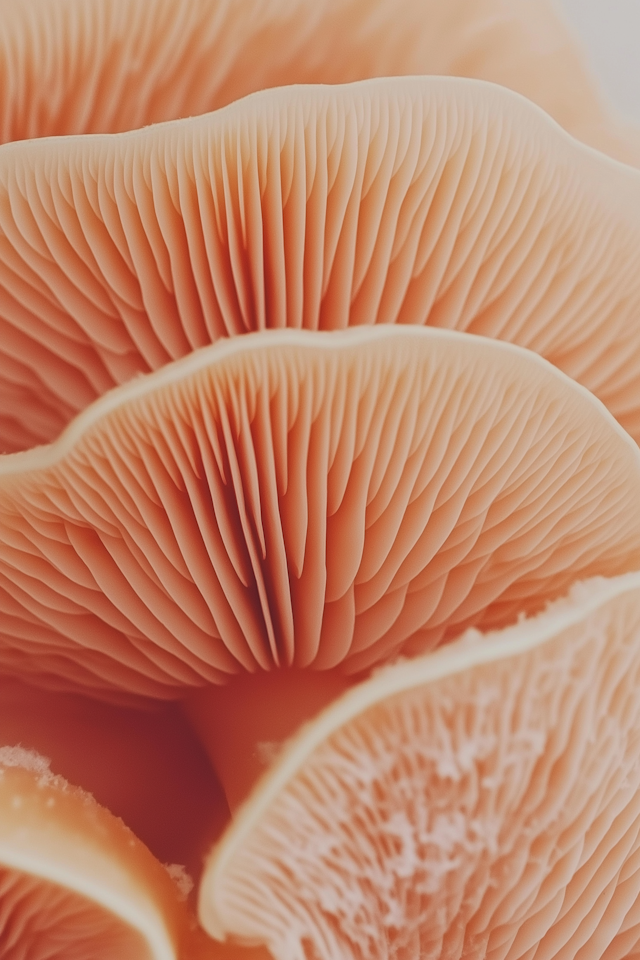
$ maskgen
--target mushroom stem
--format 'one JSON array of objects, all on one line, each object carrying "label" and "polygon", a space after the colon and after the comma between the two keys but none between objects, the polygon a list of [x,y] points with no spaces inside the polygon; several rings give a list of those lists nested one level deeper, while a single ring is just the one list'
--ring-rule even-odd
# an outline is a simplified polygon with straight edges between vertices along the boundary
[{"label": "mushroom stem", "polygon": [[353,680],[335,671],[318,672],[290,669],[235,676],[228,685],[198,691],[185,702],[186,712],[209,757],[222,784],[232,814],[247,796],[256,781],[277,755],[283,743],[305,723],[353,684]]}]

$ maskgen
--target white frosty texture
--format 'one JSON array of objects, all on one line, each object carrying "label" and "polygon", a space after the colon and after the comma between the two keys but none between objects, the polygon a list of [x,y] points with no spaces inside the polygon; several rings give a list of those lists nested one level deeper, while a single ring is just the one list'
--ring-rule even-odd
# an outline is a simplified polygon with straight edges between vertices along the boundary
[{"label": "white frosty texture", "polygon": [[165,869],[176,887],[178,892],[179,898],[183,901],[187,900],[194,886],[194,881],[187,871],[184,865],[178,864],[164,864]]},{"label": "white frosty texture", "polygon": [[[638,759],[640,732],[640,598],[637,593],[605,604],[590,616],[531,649],[387,697],[344,724],[317,747],[258,818],[216,879],[216,910],[229,933],[266,944],[277,960],[525,960],[540,946],[540,956],[584,957],[581,948],[597,939],[598,956],[625,957],[640,939],[640,766]],[[588,592],[583,584],[571,593],[574,600]]]},{"label": "white frosty texture", "polygon": [[38,784],[41,786],[62,779],[55,776],[50,769],[50,759],[33,750],[24,748],[20,745],[0,747],[0,775],[3,768],[20,768],[38,775]]}]

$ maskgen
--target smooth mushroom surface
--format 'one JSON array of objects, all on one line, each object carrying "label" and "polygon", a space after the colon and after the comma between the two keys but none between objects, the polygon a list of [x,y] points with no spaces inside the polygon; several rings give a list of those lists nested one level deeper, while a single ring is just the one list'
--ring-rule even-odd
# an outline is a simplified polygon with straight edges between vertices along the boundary
[{"label": "smooth mushroom surface", "polygon": [[20,0],[3,0],[0,16],[0,140],[94,132],[116,132],[176,118],[205,113],[263,88],[302,83],[342,83],[380,76],[435,74],[473,77],[502,84],[536,102],[576,137],[626,162],[640,162],[640,134],[611,117],[575,40],[552,3],[540,0],[308,0]]},{"label": "smooth mushroom surface", "polygon": [[208,864],[200,891],[200,919],[211,935],[265,943],[276,960],[388,958],[519,960],[631,960],[640,951],[640,706],[640,574],[576,585],[567,597],[536,618],[484,636],[474,630],[433,654],[388,667],[335,702],[293,739],[240,812]]},{"label": "smooth mushroom surface", "polygon": [[179,892],[170,875],[121,821],[96,803],[89,795],[50,772],[47,760],[18,746],[0,748],[0,955],[7,960],[86,960],[175,960],[189,936],[189,920]]},{"label": "smooth mushroom surface", "polygon": [[0,450],[9,452],[52,440],[77,412],[109,388],[223,337],[268,328],[336,329],[371,324],[432,325],[509,340],[540,353],[599,396],[629,432],[640,438],[640,394],[636,372],[640,359],[636,319],[640,304],[640,174],[576,143],[532,105],[510,92],[478,81],[398,77],[339,87],[297,87],[257,94],[216,113],[126,134],[31,141],[0,147]]},{"label": "smooth mushroom surface", "polygon": [[[0,668],[40,683],[104,696],[174,698],[252,674],[291,669],[357,674],[390,657],[430,650],[470,624],[503,625],[564,592],[575,579],[596,575],[611,576],[640,567],[640,519],[635,508],[640,480],[640,451],[597,399],[538,356],[515,346],[456,332],[417,327],[382,326],[335,332],[271,331],[228,339],[111,392],[86,410],[53,445],[0,458],[0,610],[2,614]],[[254,768],[228,759],[236,736],[232,710],[223,737],[207,718],[216,695],[194,707],[200,736],[216,760],[223,751],[221,775],[230,799],[249,786]],[[268,739],[269,716],[252,711],[252,727]]]},{"label": "smooth mushroom surface", "polygon": [[202,856],[221,832],[228,818],[228,808],[206,755],[176,704],[158,705],[142,710],[96,701],[83,696],[33,687],[7,677],[0,677],[0,746],[17,744],[50,760],[51,769],[70,783],[81,785],[100,805],[122,820],[162,863],[178,865],[197,883],[202,866]]}]

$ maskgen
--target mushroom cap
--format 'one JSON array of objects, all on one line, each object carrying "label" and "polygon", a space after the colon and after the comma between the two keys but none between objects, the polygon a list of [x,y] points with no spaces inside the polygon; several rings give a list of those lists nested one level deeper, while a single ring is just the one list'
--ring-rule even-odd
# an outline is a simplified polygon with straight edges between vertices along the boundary
[{"label": "mushroom cap", "polygon": [[108,694],[110,690],[169,698],[239,673],[290,667],[358,672],[391,656],[430,649],[468,624],[500,625],[560,594],[579,576],[613,575],[640,567],[640,517],[636,508],[640,474],[640,451],[595,397],[536,355],[511,345],[456,332],[418,327],[381,326],[329,333],[270,331],[228,339],[111,392],[87,409],[52,446],[0,457],[0,555],[0,669]]},{"label": "mushroom cap", "polygon": [[432,959],[480,956],[493,960],[635,957],[640,944],[640,767],[637,748],[640,741],[640,573],[576,585],[569,596],[535,619],[484,636],[472,631],[436,653],[385,668],[344,695],[295,737],[234,820],[206,867],[200,891],[200,920],[212,936],[265,943],[276,960],[419,957]]},{"label": "mushroom cap", "polygon": [[377,76],[434,74],[475,77],[503,84],[538,103],[570,132],[622,159],[640,160],[639,135],[618,128],[607,114],[572,36],[548,0],[356,0],[237,0],[233,4],[218,0],[3,0],[0,22],[0,140],[89,132],[115,132],[212,110],[262,88],[298,83],[344,83]]},{"label": "mushroom cap", "polygon": [[270,328],[340,329],[349,326],[391,323],[448,327],[512,341],[542,354],[599,396],[630,433],[640,438],[639,343],[636,319],[640,305],[640,175],[574,142],[531,104],[499,87],[459,79],[395,78],[338,87],[288,88],[254,95],[215,114],[111,136],[65,138],[9,144],[0,148],[0,450],[8,452],[53,439],[74,414],[114,385],[228,335]]},{"label": "mushroom cap", "polygon": [[88,956],[100,960],[174,960],[188,933],[188,918],[170,875],[121,821],[97,804],[89,795],[50,773],[46,759],[17,747],[1,747],[0,752],[0,886],[2,890],[2,924],[0,928],[0,951],[10,960],[28,956],[34,960],[57,957],[73,960]]}]

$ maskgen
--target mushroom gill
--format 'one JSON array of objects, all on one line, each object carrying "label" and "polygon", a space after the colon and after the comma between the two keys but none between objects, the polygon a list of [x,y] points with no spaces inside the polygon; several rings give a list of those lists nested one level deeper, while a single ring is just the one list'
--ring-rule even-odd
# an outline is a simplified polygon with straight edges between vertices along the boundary
[{"label": "mushroom gill", "polygon": [[334,329],[377,323],[449,327],[508,340],[539,352],[599,396],[629,432],[640,438],[640,402],[636,373],[640,355],[635,319],[640,303],[638,264],[640,175],[574,142],[532,105],[505,90],[476,81],[398,77],[338,87],[300,87],[263,92],[211,115],[118,135],[51,139],[8,144],[0,148],[0,449],[8,452],[53,439],[78,410],[113,386],[225,336],[268,328]]},{"label": "mushroom gill", "polygon": [[[619,574],[640,567],[639,451],[595,399],[535,355],[468,335],[475,332],[536,350],[596,393],[638,439],[638,175],[578,145],[521,97],[476,81],[407,78],[333,88],[296,88],[259,93],[216,114],[116,136],[88,136],[4,145],[0,151],[0,450],[16,451],[63,436],[50,446],[0,457],[0,677],[0,698],[13,674],[50,689],[41,700],[64,704],[70,690],[137,707],[150,698],[182,700],[236,807],[291,730],[378,663],[449,644],[468,623],[491,630],[537,610],[582,577]],[[269,944],[278,960],[339,960],[393,949],[397,958],[484,954],[491,960],[621,958],[637,948],[635,811],[633,602],[615,583],[580,596],[581,613],[550,615],[509,633],[432,655],[380,677],[415,677],[362,707],[378,679],[365,682],[302,736],[307,765],[253,797],[210,867],[200,904],[210,931]],[[296,80],[336,82],[384,72],[456,71],[500,80],[532,95],[572,132],[618,156],[637,156],[606,118],[567,38],[542,3],[524,2],[498,26],[506,1],[427,3],[390,4],[375,0],[269,3],[5,0],[0,18],[0,121],[5,139],[72,131],[115,130],[211,108],[258,87]],[[420,743],[400,724],[406,769],[390,776],[419,827],[427,821],[426,889],[408,880],[402,809],[352,805],[353,821],[312,827],[298,892],[280,882],[292,863],[282,854],[308,821],[283,819],[302,782],[322,801],[340,777],[323,781],[314,764],[343,735],[365,745],[344,777],[366,779],[386,799],[371,750],[385,713],[414,709],[418,717],[445,704],[433,723],[446,741],[468,722],[495,723],[498,760],[471,752],[472,783],[423,763]],[[49,892],[62,904],[59,870],[82,854],[105,890],[119,843],[141,849],[119,823],[75,790],[53,781],[0,751],[0,835],[28,836],[28,810],[38,808],[37,830],[61,840],[36,890],[27,860],[0,860],[0,905],[31,948],[48,922],[47,951],[67,923],[41,906]],[[185,916],[158,862],[128,848],[146,864],[160,892],[127,861],[122,868],[140,925],[102,908],[111,931],[94,951],[77,931],[61,953],[174,960]],[[372,851],[392,866],[381,884],[330,885],[324,842],[356,873]],[[94,927],[96,917],[92,875],[76,885],[63,907]],[[95,853],[91,839],[70,798],[117,837]],[[464,806],[474,789],[498,817],[499,836],[482,832],[484,810]],[[463,818],[430,821],[444,793]],[[2,788],[29,803],[2,820]],[[605,687],[621,677],[615,706],[608,715]],[[485,701],[497,675],[505,696],[497,705]],[[93,703],[102,736],[111,705]],[[208,948],[189,939],[188,956],[209,956]],[[527,820],[541,783],[549,793]],[[547,53],[533,48],[548,24]],[[588,742],[605,750],[588,764]]]},{"label": "mushroom gill", "polygon": [[342,83],[380,76],[436,74],[474,77],[502,84],[533,100],[575,136],[627,162],[640,162],[640,139],[635,131],[624,129],[610,117],[571,34],[548,0],[316,0],[234,0],[22,0],[3,0],[0,23],[0,137],[2,141],[63,134],[123,131],[162,121],[208,112],[262,88],[303,83]]},{"label": "mushroom gill", "polygon": [[88,957],[100,960],[174,960],[189,937],[188,917],[170,875],[123,823],[84,792],[50,773],[46,759],[17,747],[1,747],[0,752],[0,955],[8,960],[83,960]]},{"label": "mushroom gill", "polygon": [[388,667],[343,696],[294,738],[242,810],[208,864],[200,891],[200,920],[212,935],[266,943],[276,960],[387,958],[518,960],[610,960],[637,957],[640,944],[640,702],[640,574],[593,582],[575,586],[570,595],[536,618],[485,636],[473,631],[433,654]]},{"label": "mushroom gill", "polygon": [[[612,576],[640,567],[640,521],[635,506],[640,475],[640,452],[598,400],[539,357],[512,345],[455,332],[416,327],[384,326],[331,333],[270,330],[221,342],[109,393],[78,417],[54,445],[0,458],[0,609],[2,616],[0,671],[105,697],[184,698],[200,689],[229,683],[237,715],[246,708],[246,685],[274,670],[336,671],[340,676],[358,674],[390,657],[430,650],[468,625],[499,626],[561,594],[574,580],[594,575]],[[237,734],[233,711],[225,717],[223,737],[214,717],[221,698],[215,692],[190,704],[191,714],[234,803],[257,773],[250,749],[245,766],[230,754]],[[269,717],[252,716],[254,737],[269,740]],[[326,690],[328,698],[348,681],[338,680]],[[306,710],[321,706],[310,697]]]}]

